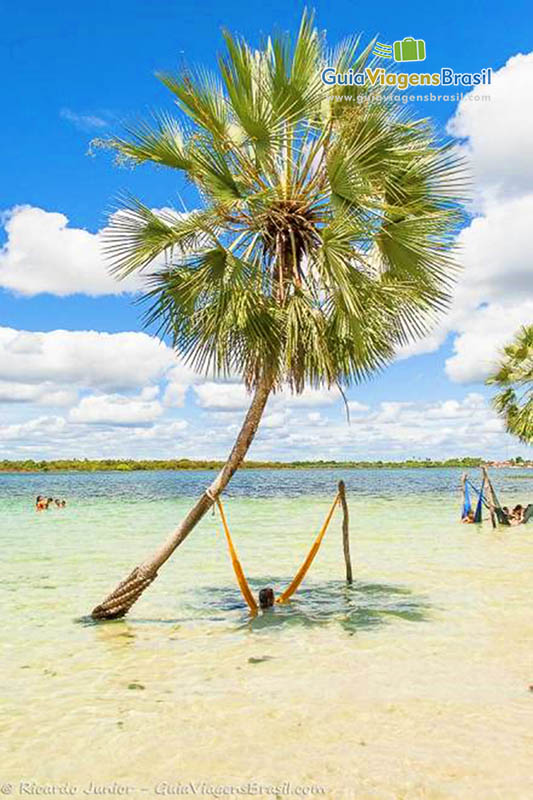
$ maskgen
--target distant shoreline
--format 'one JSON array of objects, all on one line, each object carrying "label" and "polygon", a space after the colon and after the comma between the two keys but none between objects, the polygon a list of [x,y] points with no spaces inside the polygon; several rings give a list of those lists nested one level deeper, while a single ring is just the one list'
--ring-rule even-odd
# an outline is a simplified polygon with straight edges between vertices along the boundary
[{"label": "distant shoreline", "polygon": [[[219,470],[223,465],[224,461],[183,459],[175,460],[123,460],[119,459],[86,460],[20,461],[0,461],[0,473],[92,472],[98,471],[127,472],[166,470],[178,471]],[[533,462],[518,461],[500,462],[487,462],[479,458],[465,458],[442,460],[368,461],[296,461],[290,462],[264,461],[247,461],[239,468],[244,470],[257,469],[410,469],[454,468],[473,469],[484,465],[493,468],[509,467],[522,468],[533,468]]]}]

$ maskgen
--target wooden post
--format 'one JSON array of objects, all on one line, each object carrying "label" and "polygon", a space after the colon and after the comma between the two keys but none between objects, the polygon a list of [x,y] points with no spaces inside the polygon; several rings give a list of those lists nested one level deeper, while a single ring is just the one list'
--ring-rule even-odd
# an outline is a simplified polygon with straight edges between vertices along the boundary
[{"label": "wooden post", "polygon": [[496,515],[494,510],[496,505],[493,488],[487,471],[486,467],[482,467],[482,473],[485,480],[487,484],[488,489],[489,503],[489,508],[492,526],[495,530],[497,528],[497,524]]},{"label": "wooden post", "polygon": [[346,569],[346,580],[348,584],[352,584],[353,580],[351,559],[350,554],[349,529],[349,513],[346,498],[345,486],[344,481],[340,480],[338,486],[339,494],[343,512],[343,521],[342,525],[343,541],[343,547]]}]

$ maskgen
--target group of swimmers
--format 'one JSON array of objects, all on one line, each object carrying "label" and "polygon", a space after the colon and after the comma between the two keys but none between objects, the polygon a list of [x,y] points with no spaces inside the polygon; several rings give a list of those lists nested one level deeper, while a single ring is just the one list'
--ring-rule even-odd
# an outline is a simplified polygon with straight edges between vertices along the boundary
[{"label": "group of swimmers", "polygon": [[[502,510],[511,526],[520,525],[524,520],[525,507],[518,503],[511,512],[507,506],[502,506]],[[463,523],[470,524],[475,523],[475,515],[473,510],[469,510],[462,520]]]},{"label": "group of swimmers", "polygon": [[48,510],[55,507],[56,508],[62,509],[66,507],[66,500],[63,500],[51,498],[47,498],[43,495],[39,495],[36,499],[35,506],[35,510],[39,512],[41,511]]},{"label": "group of swimmers", "polygon": [[510,525],[517,525],[522,523],[524,519],[525,508],[521,504],[517,504],[511,512],[507,506],[503,506],[502,510],[506,515]]}]

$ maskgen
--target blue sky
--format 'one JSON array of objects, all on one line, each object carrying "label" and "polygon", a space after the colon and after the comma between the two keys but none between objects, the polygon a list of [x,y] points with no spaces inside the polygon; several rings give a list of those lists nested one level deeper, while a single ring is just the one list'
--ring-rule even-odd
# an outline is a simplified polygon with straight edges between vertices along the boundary
[{"label": "blue sky", "polygon": [[[180,206],[180,195],[190,207],[196,201],[175,174],[154,169],[118,170],[104,153],[88,156],[90,139],[119,130],[120,121],[172,106],[169,94],[153,75],[156,70],[179,70],[184,63],[214,67],[223,25],[255,42],[276,28],[296,30],[304,3],[100,2],[87,6],[29,2],[5,7],[0,56],[4,76],[2,143],[0,294],[0,433],[0,457],[75,455],[224,456],[246,402],[239,386],[217,387],[177,372],[166,350],[159,368],[113,382],[102,362],[123,358],[124,339],[90,339],[48,336],[55,331],[137,334],[143,329],[131,294],[107,290],[98,276],[102,268],[96,239],[119,193],[128,189],[153,207]],[[528,108],[533,87],[532,31],[533,11],[525,1],[502,4],[449,4],[439,9],[427,2],[360,5],[316,2],[317,22],[332,43],[357,31],[389,43],[408,34],[427,41],[427,71],[450,65],[457,73],[492,66],[497,78],[488,103],[419,103],[419,113],[430,115],[441,132],[452,131],[470,160],[474,177],[473,219],[462,235],[465,273],[456,310],[434,335],[369,383],[350,390],[356,421],[348,428],[339,399],[311,396],[306,403],[280,397],[272,403],[267,425],[251,455],[283,458],[444,456],[467,453],[500,456],[527,452],[505,436],[488,408],[483,379],[499,348],[517,326],[531,320],[533,301],[527,222],[533,193],[532,170],[533,116]],[[333,432],[326,453],[317,430],[322,426]],[[82,374],[75,364],[78,351],[90,365]],[[150,362],[159,345],[151,341],[143,355]],[[66,273],[73,279],[67,295],[59,289]],[[31,351],[48,353],[36,368]],[[133,346],[130,369],[137,373]]]}]

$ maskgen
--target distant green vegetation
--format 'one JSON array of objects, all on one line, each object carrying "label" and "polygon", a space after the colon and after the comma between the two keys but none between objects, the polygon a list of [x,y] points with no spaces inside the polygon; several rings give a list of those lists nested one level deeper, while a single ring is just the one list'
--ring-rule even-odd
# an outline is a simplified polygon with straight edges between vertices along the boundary
[{"label": "distant green vegetation", "polygon": [[[110,471],[187,470],[216,470],[221,468],[224,462],[211,460],[191,460],[187,459],[169,460],[118,460],[114,459],[94,460],[67,460],[39,461],[30,460],[18,461],[0,460],[0,472]],[[247,461],[242,465],[242,469],[293,469],[316,468],[320,469],[343,468],[357,469],[370,468],[393,468],[397,469],[450,467],[473,468],[480,466],[483,462],[481,458],[456,458],[442,461],[409,459],[404,461],[298,461],[289,462],[269,461]]]}]

